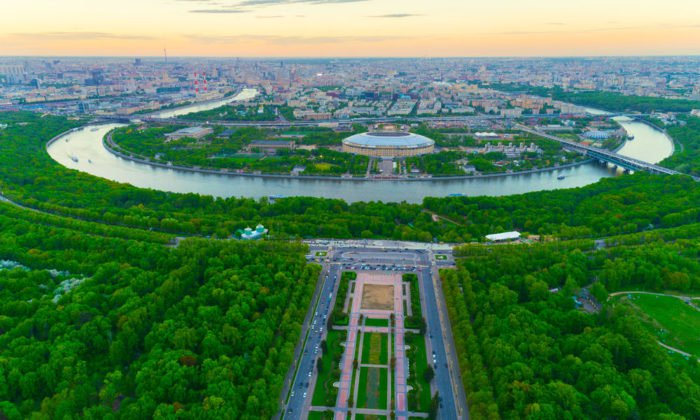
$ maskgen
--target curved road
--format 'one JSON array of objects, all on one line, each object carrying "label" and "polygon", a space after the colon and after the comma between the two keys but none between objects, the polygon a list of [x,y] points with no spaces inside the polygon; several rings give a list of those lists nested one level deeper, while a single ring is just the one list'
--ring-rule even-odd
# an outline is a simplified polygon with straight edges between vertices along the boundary
[{"label": "curved road", "polygon": [[616,292],[608,294],[608,300],[613,297],[621,295],[630,294],[642,294],[660,296],[672,297],[677,298],[683,300],[700,300],[700,296],[689,296],[670,294],[653,292],[641,291],[620,291]]}]

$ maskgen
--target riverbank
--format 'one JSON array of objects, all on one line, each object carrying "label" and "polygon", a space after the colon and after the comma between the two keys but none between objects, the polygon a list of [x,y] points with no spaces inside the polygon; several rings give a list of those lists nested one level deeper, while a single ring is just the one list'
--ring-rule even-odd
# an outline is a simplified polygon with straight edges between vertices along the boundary
[{"label": "riverbank", "polygon": [[481,179],[534,174],[553,171],[575,167],[593,162],[593,159],[588,159],[578,162],[556,166],[522,171],[476,175],[468,175],[437,177],[403,178],[378,178],[356,177],[342,177],[315,175],[301,175],[275,174],[236,172],[230,172],[226,169],[204,168],[199,168],[181,165],[167,164],[152,161],[144,157],[131,154],[116,149],[121,147],[112,140],[112,130],[103,138],[102,143],[106,150],[118,157],[129,161],[154,167],[170,169],[184,172],[237,177],[248,177],[282,179],[297,179],[366,182],[370,181],[385,182],[399,181],[418,182],[461,180]]},{"label": "riverbank", "polygon": [[[226,105],[237,100],[246,100],[255,97],[258,93],[257,89],[245,86],[241,86],[231,93],[219,98],[196,102],[186,105],[152,111],[147,114],[139,115],[137,117],[155,119],[167,119],[215,108]],[[248,91],[250,96],[243,98],[237,98],[238,96]]]}]

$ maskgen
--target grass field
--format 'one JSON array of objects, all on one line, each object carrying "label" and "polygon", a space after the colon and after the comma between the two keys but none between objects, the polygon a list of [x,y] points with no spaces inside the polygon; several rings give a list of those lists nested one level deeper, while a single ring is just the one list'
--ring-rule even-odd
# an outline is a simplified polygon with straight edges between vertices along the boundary
[{"label": "grass field", "polygon": [[388,327],[389,325],[389,319],[370,318],[366,318],[368,319],[365,319],[365,326],[376,327]]},{"label": "grass field", "polygon": [[405,326],[408,328],[420,328],[423,323],[422,314],[422,309],[420,301],[420,294],[417,274],[412,273],[407,273],[403,275],[403,281],[410,284],[410,296],[412,316],[405,319]]},{"label": "grass field", "polygon": [[350,281],[356,279],[356,272],[350,271],[346,271],[342,273],[334,306],[331,318],[333,325],[338,325],[347,326],[349,322],[349,318],[347,313],[343,312],[344,303],[349,290]]},{"label": "grass field", "polygon": [[327,256],[327,252],[323,251],[317,251],[315,255],[320,257]]},{"label": "grass field", "polygon": [[356,414],[355,416],[355,420],[385,420],[388,418],[385,416],[374,415],[364,414]]},{"label": "grass field", "polygon": [[333,383],[338,381],[340,377],[340,370],[338,364],[341,358],[344,348],[341,344],[346,340],[347,333],[344,331],[329,330],[326,338],[328,351],[321,358],[322,369],[318,376],[312,399],[312,405],[323,406],[335,406],[337,395],[337,388],[333,387]]},{"label": "grass field", "polygon": [[388,365],[388,335],[381,333],[365,333],[363,340],[361,363],[366,364],[379,364]]},{"label": "grass field", "polygon": [[436,260],[447,260],[447,256],[445,255],[440,254],[436,254],[435,257]]},{"label": "grass field", "polygon": [[619,300],[633,306],[640,311],[640,316],[663,343],[700,357],[700,312],[677,298],[661,296],[638,294],[633,294],[629,296],[623,295]]},{"label": "grass field", "polygon": [[424,380],[424,373],[428,366],[425,341],[423,336],[415,334],[406,334],[405,337],[406,344],[410,346],[407,356],[409,358],[410,370],[410,376],[407,382],[415,389],[411,392],[415,394],[416,398],[409,398],[409,408],[419,412],[429,412],[430,408],[431,400],[430,384]]},{"label": "grass field", "polygon": [[315,411],[311,411],[308,416],[308,420],[332,420],[334,417],[333,413]]},{"label": "grass field", "polygon": [[387,405],[388,375],[388,368],[375,368],[361,367],[360,371],[358,388],[357,405],[358,408],[363,408],[386,409]]}]

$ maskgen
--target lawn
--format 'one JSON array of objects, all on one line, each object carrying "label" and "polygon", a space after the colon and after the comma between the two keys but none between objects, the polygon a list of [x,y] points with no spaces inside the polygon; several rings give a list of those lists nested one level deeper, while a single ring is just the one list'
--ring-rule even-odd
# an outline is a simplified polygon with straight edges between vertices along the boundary
[{"label": "lawn", "polygon": [[322,355],[321,362],[321,371],[319,372],[312,399],[312,405],[319,406],[335,406],[337,395],[337,388],[333,386],[333,383],[339,381],[340,375],[339,364],[344,348],[341,344],[345,342],[348,333],[344,331],[329,330],[326,338],[327,348],[327,352]]},{"label": "lawn", "polygon": [[431,403],[431,398],[430,383],[425,381],[424,377],[424,373],[428,366],[427,354],[424,336],[413,334],[405,334],[405,343],[411,347],[407,352],[410,368],[409,367],[410,375],[407,382],[414,388],[409,394],[408,400],[410,409],[420,412],[429,412]]},{"label": "lawn", "polygon": [[378,333],[364,333],[361,362],[362,364],[388,365],[388,334]]},{"label": "lawn", "polygon": [[388,368],[375,368],[361,367],[360,372],[358,388],[357,405],[358,408],[364,408],[387,409],[388,374]]},{"label": "lawn", "polygon": [[636,307],[642,312],[641,317],[663,343],[700,357],[700,312],[678,298],[661,296],[638,294],[632,294],[629,299],[627,295],[622,296],[620,300]]},{"label": "lawn", "polygon": [[327,252],[323,251],[317,251],[315,255],[319,257],[322,257],[327,256]]},{"label": "lawn", "polygon": [[331,317],[331,321],[333,325],[339,325],[346,326],[349,322],[349,317],[347,313],[343,312],[343,308],[346,297],[349,292],[349,284],[351,280],[355,280],[357,275],[355,271],[344,271],[341,276],[334,307]]},{"label": "lawn", "polygon": [[447,260],[447,256],[445,255],[440,254],[436,254],[435,257],[436,260]]},{"label": "lawn", "polygon": [[334,417],[333,412],[330,412],[330,413],[326,411],[322,412],[316,411],[310,411],[308,414],[308,420],[332,420]]},{"label": "lawn", "polygon": [[355,420],[385,420],[388,418],[385,416],[373,415],[367,414],[355,414]]},{"label": "lawn", "polygon": [[377,318],[367,318],[365,321],[365,326],[374,327],[388,327],[389,325],[389,319],[383,318],[385,319]]},{"label": "lawn", "polygon": [[424,329],[424,321],[422,315],[422,308],[421,306],[418,279],[417,275],[413,273],[407,273],[403,275],[403,281],[409,283],[410,287],[410,297],[412,316],[406,318],[405,325],[408,328]]}]

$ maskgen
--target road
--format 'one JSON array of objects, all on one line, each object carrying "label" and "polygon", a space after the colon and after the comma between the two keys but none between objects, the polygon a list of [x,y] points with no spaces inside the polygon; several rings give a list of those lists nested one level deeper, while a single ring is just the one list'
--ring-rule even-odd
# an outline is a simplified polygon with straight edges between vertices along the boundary
[{"label": "road", "polygon": [[[442,293],[434,289],[440,285],[437,276],[438,268],[455,264],[450,245],[389,241],[343,241],[315,240],[308,241],[311,251],[309,258],[320,260],[323,264],[321,293],[310,311],[311,327],[302,331],[309,331],[301,355],[289,398],[283,412],[285,419],[302,419],[308,413],[316,380],[316,360],[321,354],[317,348],[327,332],[319,332],[320,326],[325,326],[335,301],[337,288],[342,270],[387,272],[416,272],[419,278],[419,288],[427,327],[426,338],[428,353],[428,363],[433,364],[432,354],[435,354],[435,370],[434,387],[442,398],[437,418],[452,419],[468,419],[468,409],[457,360]],[[320,257],[315,256],[318,251],[326,251],[327,255]]]},{"label": "road", "polygon": [[[516,124],[516,128],[528,133],[537,135],[561,143],[563,147],[582,153],[585,155],[611,163],[629,170],[643,170],[654,174],[681,175],[680,172],[654,164],[626,156],[607,150],[589,146],[566,139],[555,136],[538,130],[534,130],[521,124]],[[700,180],[698,177],[693,177],[696,181]]]},{"label": "road", "polygon": [[642,294],[658,296],[663,296],[677,298],[685,301],[690,300],[700,300],[700,296],[688,296],[682,295],[661,293],[642,291],[620,291],[618,292],[613,292],[608,295],[608,300],[613,297],[621,295],[632,294]]},{"label": "road", "polygon": [[[307,317],[307,322],[302,330],[307,332],[301,357],[295,367],[297,367],[296,374],[292,382],[292,386],[288,401],[284,407],[284,419],[302,419],[302,412],[307,412],[311,401],[316,377],[316,369],[317,359],[321,356],[320,345],[326,334],[325,328],[326,322],[332,310],[340,273],[340,267],[336,264],[324,264],[321,276],[322,285],[320,294],[310,309],[311,316]],[[328,250],[327,260],[332,258],[333,250]],[[312,248],[312,256],[317,251]],[[307,325],[310,317],[311,326]]]},{"label": "road", "polygon": [[448,354],[446,348],[446,339],[447,329],[443,324],[438,307],[438,297],[435,290],[435,286],[440,280],[432,281],[438,270],[429,267],[420,270],[418,274],[421,287],[421,292],[424,296],[424,316],[426,320],[428,334],[428,352],[435,355],[436,362],[434,366],[435,370],[435,382],[441,401],[438,413],[438,418],[456,418],[468,419],[468,413],[466,406],[466,401],[462,402],[458,401],[464,393],[459,391],[461,387],[461,377],[456,360],[448,359]]}]

